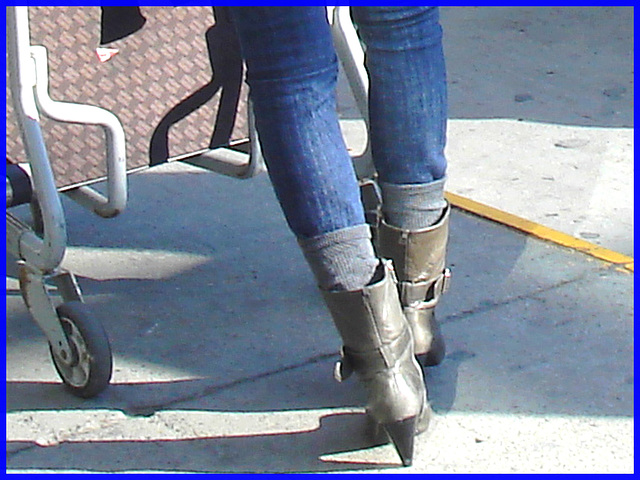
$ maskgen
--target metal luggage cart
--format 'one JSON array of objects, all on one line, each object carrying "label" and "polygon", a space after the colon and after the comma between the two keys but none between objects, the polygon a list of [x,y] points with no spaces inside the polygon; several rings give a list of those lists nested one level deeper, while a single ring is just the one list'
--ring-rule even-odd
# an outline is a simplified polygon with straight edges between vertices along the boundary
[{"label": "metal luggage cart", "polygon": [[[155,13],[163,9],[172,11],[143,27],[151,41],[132,35],[102,52],[106,56],[118,54],[123,61],[86,66],[87,53],[97,45],[92,36],[100,13],[96,7],[7,7],[7,205],[6,220],[7,252],[17,259],[21,295],[33,319],[47,337],[54,366],[68,391],[84,399],[97,395],[109,385],[112,372],[112,352],[105,330],[85,305],[75,274],[60,267],[67,247],[67,229],[61,201],[62,193],[102,218],[111,218],[125,210],[127,199],[127,175],[169,161],[181,161],[235,178],[248,179],[265,170],[243,76],[245,72],[237,50],[216,47],[215,42],[228,40],[229,31],[215,7],[147,7]],[[141,70],[131,73],[132,63],[118,48],[139,55],[138,62],[146,62],[155,53],[156,62],[172,64],[166,55],[148,48],[159,31],[175,33],[182,24],[190,37],[199,20],[203,30],[200,42],[178,42],[173,61],[193,57],[193,67],[199,75],[207,61],[211,61],[211,77],[179,82],[162,76],[162,83],[176,87],[170,92],[155,91]],[[363,54],[346,6],[327,8],[339,56],[363,118],[367,118],[367,79],[362,62]],[[354,161],[370,213],[375,216],[377,192],[369,179],[373,173],[368,147]],[[122,88],[123,75],[140,88],[134,113],[125,101],[131,94]],[[23,203],[32,206],[30,226],[8,210]],[[189,135],[176,133],[176,124],[187,130],[206,125],[210,128],[225,124],[221,134],[189,130]],[[81,104],[52,100],[50,92],[60,99],[79,94]],[[99,96],[106,82],[117,90],[113,97]],[[75,46],[75,39],[65,41],[64,34],[74,35],[79,31],[85,45]],[[86,89],[61,90],[79,77]],[[100,193],[92,184],[105,181],[106,193]],[[193,144],[194,136],[211,140],[205,145]],[[215,26],[207,25],[204,19],[214,11]],[[83,66],[64,65],[69,57]],[[228,113],[232,105],[231,119],[222,118],[224,108]],[[141,106],[148,93],[148,109]],[[38,14],[44,22],[38,32]],[[226,67],[232,67],[233,75],[225,74]],[[59,42],[64,44],[62,51],[55,51]],[[57,19],[63,32],[56,32]],[[69,144],[80,144],[74,152]],[[191,49],[190,56],[179,48]],[[167,28],[166,22],[177,22]],[[68,131],[58,125],[68,125]]]}]

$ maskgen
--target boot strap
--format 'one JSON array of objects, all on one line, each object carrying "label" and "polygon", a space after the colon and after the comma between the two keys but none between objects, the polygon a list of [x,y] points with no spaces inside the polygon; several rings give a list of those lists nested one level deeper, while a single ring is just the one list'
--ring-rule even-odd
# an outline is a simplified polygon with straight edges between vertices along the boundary
[{"label": "boot strap", "polygon": [[380,187],[374,178],[365,178],[360,180],[359,179],[360,192],[363,205],[365,212],[366,221],[376,232],[382,219],[382,195]]},{"label": "boot strap", "polygon": [[443,272],[437,276],[435,280],[414,283],[408,282],[400,282],[400,293],[401,301],[404,306],[409,306],[419,308],[433,308],[438,302],[441,296],[449,289],[451,277],[451,272],[449,268],[445,268]]},{"label": "boot strap", "polygon": [[406,330],[392,342],[381,346],[376,349],[365,352],[357,352],[352,350],[345,346],[342,347],[340,353],[341,358],[336,363],[334,370],[334,378],[339,382],[343,382],[355,372],[365,376],[381,371],[387,370],[392,367],[403,352],[412,345],[413,340],[409,330]]}]

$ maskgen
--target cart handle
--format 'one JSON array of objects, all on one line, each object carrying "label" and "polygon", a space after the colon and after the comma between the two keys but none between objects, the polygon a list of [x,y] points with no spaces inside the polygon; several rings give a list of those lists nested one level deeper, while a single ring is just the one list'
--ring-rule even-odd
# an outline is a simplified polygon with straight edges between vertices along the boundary
[{"label": "cart handle", "polygon": [[122,125],[117,116],[105,109],[96,106],[74,103],[56,101],[50,98],[48,90],[48,72],[47,51],[44,46],[31,46],[30,52],[35,64],[36,81],[35,86],[35,98],[39,109],[43,114],[52,119],[60,122],[102,126],[105,133],[107,169],[107,197],[87,186],[77,188],[64,192],[70,197],[82,205],[104,218],[109,218],[117,215],[124,210],[127,200],[126,159],[125,133]]},{"label": "cart handle", "polygon": [[[34,186],[41,207],[44,226],[43,238],[39,237],[32,231],[22,228],[7,215],[7,249],[12,246],[20,258],[48,273],[59,266],[64,256],[67,239],[64,215],[49,161],[40,126],[38,113],[33,94],[35,75],[29,53],[29,30],[28,7],[7,7],[7,43],[9,83],[11,90],[11,95],[27,158],[31,167]],[[15,237],[14,244],[8,241]]]},{"label": "cart handle", "polygon": [[375,169],[373,164],[369,134],[370,129],[368,101],[369,79],[364,62],[365,54],[350,15],[350,6],[334,6],[326,8],[335,47],[346,76],[358,109],[366,125],[367,136],[365,149],[361,155],[352,157],[357,176],[360,180],[371,178],[375,175]]}]

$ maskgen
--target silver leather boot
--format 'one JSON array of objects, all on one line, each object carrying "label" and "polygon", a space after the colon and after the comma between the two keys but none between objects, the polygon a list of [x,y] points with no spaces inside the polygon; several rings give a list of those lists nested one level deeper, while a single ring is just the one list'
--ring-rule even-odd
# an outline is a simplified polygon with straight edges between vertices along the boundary
[{"label": "silver leather boot", "polygon": [[422,369],[414,357],[413,337],[399,301],[394,272],[390,261],[382,261],[378,272],[380,280],[357,291],[345,291],[323,292],[324,299],[343,341],[342,358],[336,369],[336,378],[341,382],[354,371],[363,383],[367,394],[367,412],[376,425],[383,429],[390,438],[402,460],[404,466],[412,464],[415,434],[427,428],[431,415]]},{"label": "silver leather boot", "polygon": [[399,293],[404,313],[411,326],[415,343],[415,352],[425,366],[434,366],[440,364],[445,355],[445,342],[435,315],[435,308],[441,296],[448,289],[451,273],[445,265],[446,249],[448,240],[450,207],[448,203],[441,218],[434,226],[419,230],[406,230],[390,226],[382,219],[378,226],[376,251],[379,256],[392,260],[399,280]]}]

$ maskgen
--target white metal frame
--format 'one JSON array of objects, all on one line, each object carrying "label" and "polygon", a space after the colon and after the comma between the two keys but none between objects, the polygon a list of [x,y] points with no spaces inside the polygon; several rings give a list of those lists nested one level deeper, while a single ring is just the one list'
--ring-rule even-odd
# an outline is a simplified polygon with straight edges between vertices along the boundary
[{"label": "white metal frame", "polygon": [[[42,232],[37,232],[7,211],[6,218],[7,252],[18,259],[21,293],[32,316],[44,332],[55,355],[62,360],[71,357],[69,344],[60,324],[47,282],[54,282],[64,301],[82,301],[82,295],[73,274],[60,268],[67,247],[67,234],[64,213],[43,137],[40,122],[40,114],[61,122],[102,126],[106,137],[107,191],[105,196],[88,185],[71,188],[62,192],[84,207],[102,217],[114,217],[125,209],[127,201],[127,178],[125,132],[117,116],[101,107],[53,100],[49,97],[47,52],[45,47],[30,45],[28,6],[6,6],[9,84],[16,117],[28,160],[29,174],[41,216]],[[368,80],[363,61],[364,54],[349,14],[349,7],[328,7],[327,11],[336,48],[362,117],[368,122],[367,90]],[[248,105],[250,152],[246,153],[224,147],[186,156],[179,160],[236,178],[251,178],[265,170],[251,105]],[[354,164],[362,185],[366,185],[373,174],[369,141],[362,155],[354,158]]]}]

